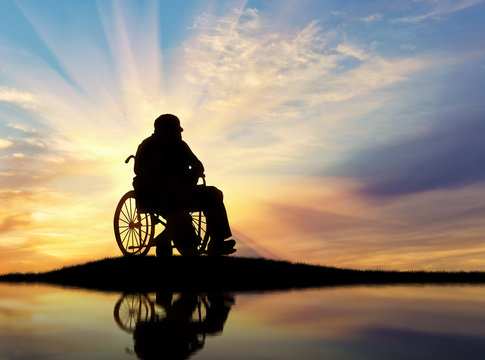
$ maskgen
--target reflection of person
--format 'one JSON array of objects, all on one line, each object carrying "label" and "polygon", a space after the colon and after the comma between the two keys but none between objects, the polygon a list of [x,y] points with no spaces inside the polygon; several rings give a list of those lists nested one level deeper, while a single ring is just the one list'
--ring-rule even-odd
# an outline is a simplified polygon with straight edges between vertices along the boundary
[{"label": "reflection of person", "polygon": [[207,220],[207,232],[210,237],[209,253],[216,255],[234,253],[235,240],[223,241],[232,235],[229,225],[222,192],[214,186],[197,185],[198,178],[204,175],[204,166],[182,139],[180,122],[178,118],[171,114],[163,114],[156,119],[154,125],[155,129],[154,133],[139,145],[135,159],[135,172],[136,176],[133,183],[137,200],[137,206],[160,214],[167,219],[173,235],[180,237],[185,243],[183,247],[187,254],[195,253],[195,246],[191,247],[194,242],[190,242],[194,235],[191,223],[190,211],[203,211]]},{"label": "reflection of person", "polygon": [[234,304],[234,298],[231,294],[225,293],[208,293],[208,304],[206,316],[201,325],[201,329],[207,334],[216,334],[222,332],[230,310],[232,305]]},{"label": "reflection of person", "polygon": [[157,304],[163,308],[166,317],[137,322],[133,336],[135,341],[134,348],[135,352],[140,359],[186,359],[204,346],[206,334],[214,334],[222,332],[227,317],[234,300],[233,296],[226,294],[210,294],[204,297],[202,302],[205,306],[206,318],[201,318],[201,312],[199,307],[199,318],[194,320],[193,315],[199,305],[197,293],[181,293],[179,298],[172,303],[173,293],[157,293]]}]

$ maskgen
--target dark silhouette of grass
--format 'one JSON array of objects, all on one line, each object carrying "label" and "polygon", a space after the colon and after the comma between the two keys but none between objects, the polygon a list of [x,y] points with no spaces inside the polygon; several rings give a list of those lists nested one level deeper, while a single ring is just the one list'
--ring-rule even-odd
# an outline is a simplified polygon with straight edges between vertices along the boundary
[{"label": "dark silhouette of grass", "polygon": [[400,271],[354,270],[279,261],[257,258],[223,257],[187,257],[177,256],[161,259],[151,256],[144,257],[127,257],[109,258],[42,273],[13,273],[0,276],[0,281],[22,283],[43,283],[108,291],[136,291],[145,292],[163,289],[204,291],[211,290],[258,291],[327,286],[352,285],[423,284],[485,284],[485,272]]}]

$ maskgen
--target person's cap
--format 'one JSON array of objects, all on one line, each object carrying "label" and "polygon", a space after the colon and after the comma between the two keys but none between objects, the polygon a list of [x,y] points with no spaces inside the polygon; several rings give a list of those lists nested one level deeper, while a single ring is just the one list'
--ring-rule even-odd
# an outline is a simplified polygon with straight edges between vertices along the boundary
[{"label": "person's cap", "polygon": [[163,131],[177,130],[181,132],[183,131],[183,129],[180,125],[180,121],[178,117],[172,114],[164,114],[162,115],[161,115],[156,119],[154,123],[154,127],[156,132]]}]

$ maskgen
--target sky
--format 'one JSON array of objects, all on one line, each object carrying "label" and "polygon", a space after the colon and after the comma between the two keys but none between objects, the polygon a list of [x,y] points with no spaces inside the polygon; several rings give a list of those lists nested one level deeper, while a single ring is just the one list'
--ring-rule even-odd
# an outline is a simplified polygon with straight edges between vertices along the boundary
[{"label": "sky", "polygon": [[121,254],[116,245],[112,225],[115,206],[123,194],[131,189],[134,165],[123,162],[153,130],[153,120],[162,113],[174,113],[181,119],[184,139],[205,166],[207,183],[222,189],[239,256],[257,256],[341,267],[381,269],[485,270],[485,22],[485,0],[356,0],[178,1],[2,0],[0,10],[0,272],[40,271]]}]

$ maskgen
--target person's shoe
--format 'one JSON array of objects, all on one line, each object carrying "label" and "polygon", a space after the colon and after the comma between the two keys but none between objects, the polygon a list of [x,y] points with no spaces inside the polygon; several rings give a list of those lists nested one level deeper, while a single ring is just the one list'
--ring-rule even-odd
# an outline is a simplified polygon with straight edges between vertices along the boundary
[{"label": "person's shoe", "polygon": [[237,251],[234,247],[236,243],[235,240],[231,239],[225,241],[214,244],[209,243],[208,252],[207,250],[208,255],[215,256],[228,255],[236,252]]},{"label": "person's shoe", "polygon": [[229,255],[236,252],[238,250],[234,248],[234,247],[236,243],[235,240],[231,239],[223,242],[223,254],[225,255]]},{"label": "person's shoe", "polygon": [[236,241],[233,239],[228,239],[230,240],[226,240],[222,243],[224,244],[224,248],[232,248],[236,245]]},{"label": "person's shoe", "polygon": [[207,255],[212,256],[219,256],[223,255],[223,251],[220,249],[208,248],[207,251]]},{"label": "person's shoe", "polygon": [[238,250],[234,248],[230,248],[232,249],[225,249],[222,255],[229,255],[234,253]]}]

